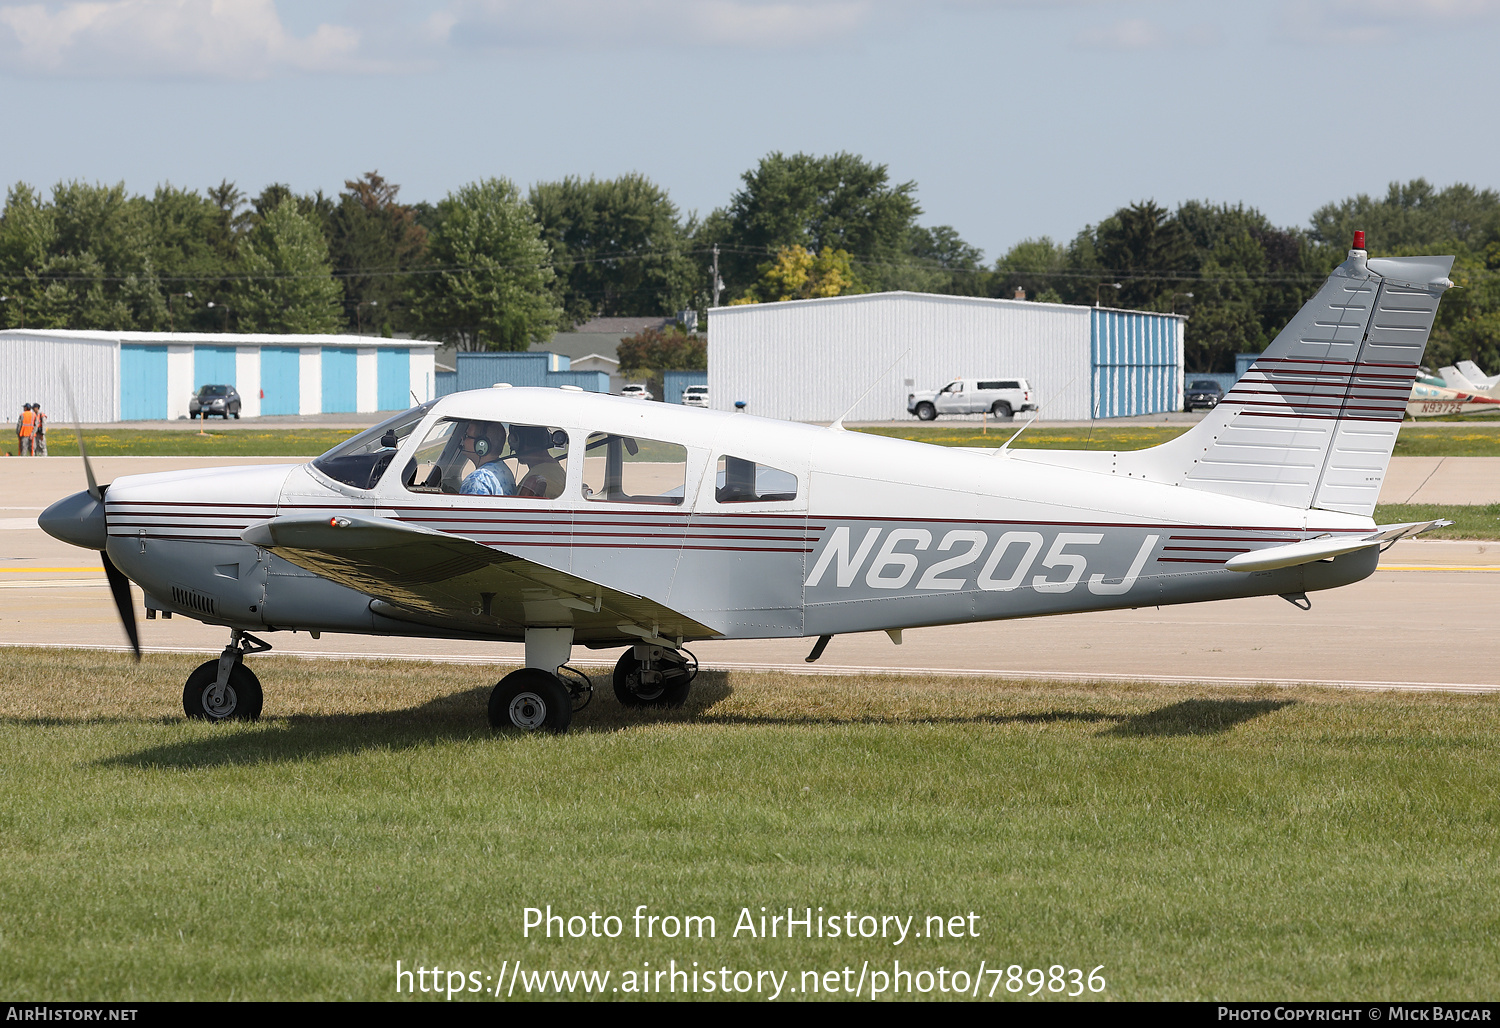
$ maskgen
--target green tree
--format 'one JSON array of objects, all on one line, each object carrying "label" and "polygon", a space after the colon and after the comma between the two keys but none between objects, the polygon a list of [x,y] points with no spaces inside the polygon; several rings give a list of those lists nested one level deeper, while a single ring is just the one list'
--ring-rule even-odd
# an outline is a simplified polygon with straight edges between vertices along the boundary
[{"label": "green tree", "polygon": [[139,203],[127,196],[123,184],[108,186],[73,181],[55,185],[50,202],[43,202],[34,189],[21,183],[9,191],[5,212],[0,215],[0,287],[12,298],[0,313],[8,326],[24,321],[30,327],[127,329],[156,327],[166,317],[161,284],[149,251],[149,239]]},{"label": "green tree", "polygon": [[233,304],[241,328],[246,331],[296,333],[334,333],[342,322],[340,307],[342,288],[333,277],[326,240],[314,217],[301,213],[295,198],[287,197],[271,210],[262,212],[244,241]]},{"label": "green tree", "polygon": [[715,228],[728,231],[725,238],[708,240],[725,244],[720,269],[732,296],[744,292],[758,276],[758,265],[783,247],[800,246],[813,253],[844,249],[858,263],[860,276],[873,288],[883,289],[907,265],[912,232],[921,209],[915,199],[916,183],[891,184],[886,166],[872,164],[859,156],[845,152],[823,157],[772,152],[742,176],[743,186],[733,195],[723,218],[713,220]]},{"label": "green tree", "polygon": [[991,280],[992,294],[1004,298],[1012,298],[1018,288],[1024,290],[1028,298],[1035,300],[1047,299],[1056,302],[1062,300],[1059,288],[1068,264],[1068,248],[1046,236],[1034,239],[1027,239],[1016,244],[995,262],[995,273]]},{"label": "green tree", "polygon": [[1460,288],[1449,290],[1440,306],[1425,361],[1432,368],[1472,359],[1489,373],[1500,371],[1500,193],[1460,183],[1439,190],[1421,178],[1405,183],[1391,183],[1384,198],[1374,199],[1364,194],[1322,207],[1311,216],[1311,236],[1325,247],[1330,262],[1341,259],[1355,230],[1366,231],[1368,250],[1375,256],[1451,253],[1456,257],[1452,278]]},{"label": "green tree", "polygon": [[399,187],[372,170],[357,180],[348,180],[328,220],[331,258],[344,288],[344,314],[347,328],[362,330],[401,324],[410,287],[408,272],[422,263],[426,255],[428,232],[417,221],[414,209],[397,201]]},{"label": "green tree", "polygon": [[551,289],[554,275],[549,251],[532,210],[509,180],[493,178],[463,186],[438,204],[438,221],[430,241],[430,256],[435,272],[423,276],[413,299],[413,322],[423,333],[454,343],[464,350],[526,350],[531,341],[545,338],[558,325],[563,313]]},{"label": "green tree", "polygon": [[692,303],[703,284],[702,267],[685,253],[693,226],[683,226],[677,209],[665,191],[640,174],[631,173],[612,180],[571,178],[533,186],[528,196],[551,252],[557,273],[555,289],[568,321],[575,324],[596,316],[671,315]]},{"label": "green tree", "polygon": [[761,265],[759,277],[749,290],[731,304],[742,304],[835,296],[863,292],[852,270],[850,256],[846,251],[825,249],[815,255],[800,245],[779,248],[774,260]]},{"label": "green tree", "polygon": [[676,324],[666,329],[648,328],[632,336],[621,339],[617,351],[621,374],[627,377],[644,377],[655,396],[663,398],[663,372],[667,370],[707,370],[707,351],[706,338],[696,334],[689,334]]}]

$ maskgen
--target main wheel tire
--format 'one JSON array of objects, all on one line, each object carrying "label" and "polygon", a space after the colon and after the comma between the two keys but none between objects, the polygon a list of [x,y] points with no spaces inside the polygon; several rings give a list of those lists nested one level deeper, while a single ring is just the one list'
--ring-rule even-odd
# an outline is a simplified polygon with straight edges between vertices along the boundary
[{"label": "main wheel tire", "polygon": [[494,729],[523,732],[545,731],[560,735],[568,729],[572,714],[572,699],[567,689],[556,676],[538,668],[524,668],[506,676],[497,683],[489,699],[488,712],[490,724]]},{"label": "main wheel tire", "polygon": [[1005,401],[998,401],[992,406],[991,413],[1000,418],[1009,419],[1013,417],[1014,413],[1010,404]]},{"label": "main wheel tire", "polygon": [[183,695],[184,712],[188,718],[215,721],[239,720],[252,721],[259,719],[263,704],[263,691],[258,678],[240,661],[235,662],[219,702],[214,704],[211,697],[212,688],[217,681],[219,661],[215,658],[202,664],[191,673],[186,682]]},{"label": "main wheel tire", "polygon": [[931,402],[922,402],[917,404],[915,411],[917,418],[922,421],[931,421],[935,419],[937,415],[935,407]]},{"label": "main wheel tire", "polygon": [[641,683],[641,666],[632,648],[625,651],[618,660],[613,675],[614,692],[620,703],[627,707],[680,707],[686,702],[692,678],[683,665],[673,664],[665,665],[661,682],[646,684]]}]

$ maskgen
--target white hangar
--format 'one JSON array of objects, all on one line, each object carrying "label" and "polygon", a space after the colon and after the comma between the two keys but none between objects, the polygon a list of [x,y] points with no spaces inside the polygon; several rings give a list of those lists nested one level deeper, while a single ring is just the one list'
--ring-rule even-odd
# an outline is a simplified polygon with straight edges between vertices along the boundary
[{"label": "white hangar", "polygon": [[914,389],[937,389],[961,377],[1026,378],[1041,405],[1040,420],[1076,420],[1150,413],[1181,409],[1184,326],[1183,316],[1037,302],[903,292],[890,292],[715,308],[709,312],[708,377],[710,401],[714,408],[728,410],[741,400],[752,414],[797,421],[832,421],[854,405],[850,421],[907,419],[906,398]]},{"label": "white hangar", "polygon": [[242,416],[367,412],[404,409],[436,396],[434,342],[353,335],[290,335],[214,333],[167,333],[89,330],[12,329],[0,331],[0,412],[19,413],[24,402],[40,402],[54,419],[71,420],[61,383],[65,368],[84,423],[185,418],[192,395],[204,384],[233,384],[242,398]]}]

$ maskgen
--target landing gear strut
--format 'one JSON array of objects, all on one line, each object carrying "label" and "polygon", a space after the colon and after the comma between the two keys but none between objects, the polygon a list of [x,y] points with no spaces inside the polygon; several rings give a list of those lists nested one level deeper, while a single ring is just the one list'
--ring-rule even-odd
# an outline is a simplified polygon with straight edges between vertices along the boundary
[{"label": "landing gear strut", "polygon": [[613,676],[614,691],[619,702],[625,707],[680,707],[686,702],[692,680],[698,672],[697,658],[685,649],[673,649],[640,642],[619,657]]},{"label": "landing gear strut", "polygon": [[183,704],[186,717],[214,721],[259,719],[263,704],[263,694],[259,679],[243,664],[243,657],[248,654],[269,651],[272,645],[248,633],[235,629],[220,658],[203,663],[190,674],[184,687]]},{"label": "landing gear strut", "polygon": [[527,628],[525,636],[525,657],[527,666],[504,677],[496,684],[488,703],[489,722],[494,729],[524,732],[546,731],[557,734],[567,731],[574,710],[586,705],[593,689],[586,676],[565,666],[571,652],[573,631],[571,627],[554,628]]}]

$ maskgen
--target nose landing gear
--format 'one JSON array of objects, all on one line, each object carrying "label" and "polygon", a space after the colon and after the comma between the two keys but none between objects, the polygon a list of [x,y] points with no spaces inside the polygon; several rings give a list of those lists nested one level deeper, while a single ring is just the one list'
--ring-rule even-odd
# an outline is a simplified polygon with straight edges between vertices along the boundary
[{"label": "nose landing gear", "polygon": [[231,640],[218,659],[205,662],[191,673],[184,686],[183,705],[186,717],[217,722],[229,720],[255,720],[259,718],[263,703],[262,687],[257,677],[243,664],[243,657],[248,654],[269,651],[272,645],[248,633],[237,629],[232,632]]}]

